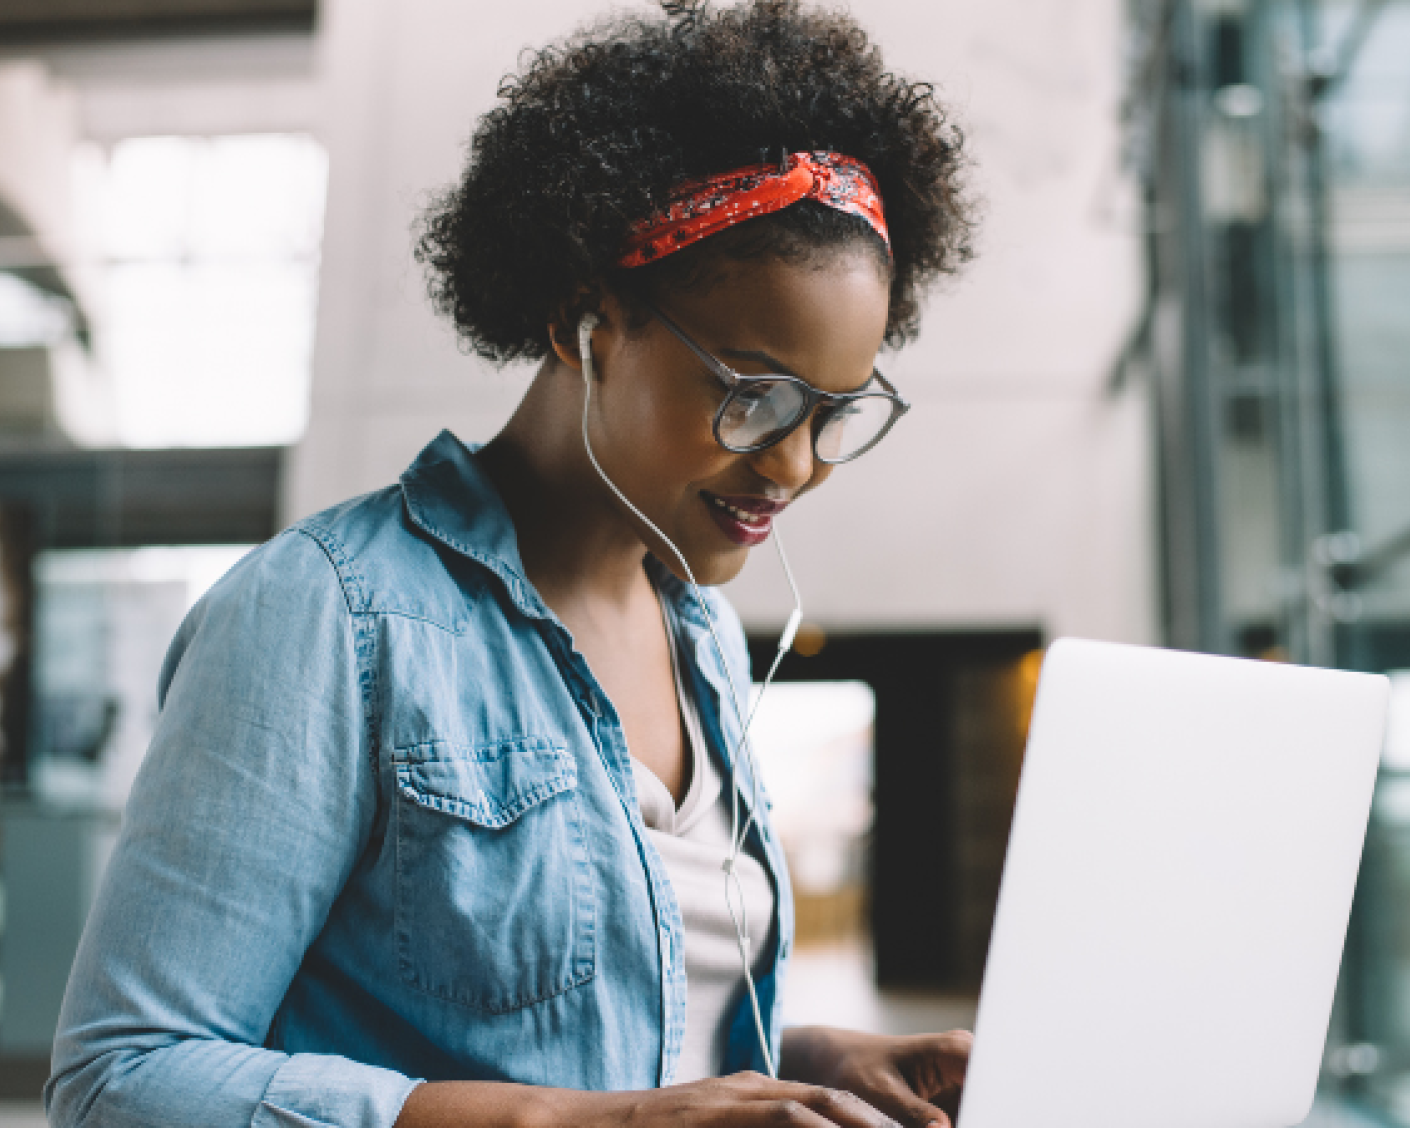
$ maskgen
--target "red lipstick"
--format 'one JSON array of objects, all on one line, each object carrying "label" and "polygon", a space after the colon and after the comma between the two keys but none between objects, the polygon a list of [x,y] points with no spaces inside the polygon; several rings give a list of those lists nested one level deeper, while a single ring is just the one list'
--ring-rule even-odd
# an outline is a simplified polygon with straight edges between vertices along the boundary
[{"label": "red lipstick", "polygon": [[762,543],[769,536],[772,526],[772,518],[786,506],[786,502],[747,496],[720,496],[703,490],[701,494],[713,520],[734,543],[747,547],[752,547]]}]

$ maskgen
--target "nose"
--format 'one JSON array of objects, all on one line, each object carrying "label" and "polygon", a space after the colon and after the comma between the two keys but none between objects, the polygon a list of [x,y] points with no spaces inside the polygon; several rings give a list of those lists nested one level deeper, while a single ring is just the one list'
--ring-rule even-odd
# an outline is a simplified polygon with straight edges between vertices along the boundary
[{"label": "nose", "polygon": [[819,466],[814,457],[811,418],[778,443],[755,455],[753,461],[756,471],[792,495],[802,491],[812,480]]}]

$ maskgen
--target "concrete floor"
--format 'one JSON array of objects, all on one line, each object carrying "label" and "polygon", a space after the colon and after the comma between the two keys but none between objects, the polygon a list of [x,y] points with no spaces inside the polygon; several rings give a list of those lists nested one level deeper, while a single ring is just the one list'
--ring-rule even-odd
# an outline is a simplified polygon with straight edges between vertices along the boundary
[{"label": "concrete floor", "polygon": [[787,976],[784,995],[784,1021],[791,1025],[824,1024],[879,1033],[905,1034],[944,1031],[957,1028],[972,1028],[977,1000],[967,997],[878,991],[872,981],[869,951],[861,944],[821,948],[801,948],[796,951]]}]

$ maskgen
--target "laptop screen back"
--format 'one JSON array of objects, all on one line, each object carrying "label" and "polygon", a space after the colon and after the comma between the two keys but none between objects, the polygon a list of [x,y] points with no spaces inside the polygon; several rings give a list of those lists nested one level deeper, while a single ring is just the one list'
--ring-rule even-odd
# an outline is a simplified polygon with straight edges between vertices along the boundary
[{"label": "laptop screen back", "polygon": [[985,975],[959,1128],[1268,1128],[1299,1124],[1310,1108],[1322,1055],[1383,736],[1388,684],[1381,677],[1064,639],[1049,648],[1040,682]]}]

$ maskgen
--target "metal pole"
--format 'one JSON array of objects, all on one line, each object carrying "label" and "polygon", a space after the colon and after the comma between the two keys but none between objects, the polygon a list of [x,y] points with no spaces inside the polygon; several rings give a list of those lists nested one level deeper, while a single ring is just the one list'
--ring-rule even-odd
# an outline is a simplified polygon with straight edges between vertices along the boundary
[{"label": "metal pole", "polygon": [[[1305,67],[1302,127],[1296,134],[1302,143],[1307,210],[1307,260],[1312,339],[1313,378],[1312,399],[1307,406],[1316,424],[1321,477],[1320,508],[1309,523],[1315,541],[1307,546],[1309,553],[1315,553],[1316,537],[1348,529],[1351,518],[1346,472],[1343,418],[1328,233],[1331,219],[1326,174],[1320,98],[1335,74],[1318,70],[1310,63],[1320,55],[1317,0],[1299,0],[1298,15]],[[1314,561],[1313,567],[1323,573],[1315,577],[1312,604],[1314,652],[1311,659],[1319,665],[1336,665],[1339,657],[1332,582],[1324,561]]]},{"label": "metal pole", "polygon": [[1183,0],[1175,13],[1174,42],[1176,73],[1173,112],[1180,215],[1183,316],[1182,348],[1187,467],[1191,506],[1193,550],[1189,560],[1195,571],[1194,646],[1212,653],[1228,653],[1229,641],[1223,606],[1219,494],[1219,472],[1222,425],[1221,398],[1215,386],[1209,347],[1212,332],[1207,284],[1207,249],[1201,180],[1203,119],[1206,111],[1199,38],[1200,22],[1190,2]]}]

